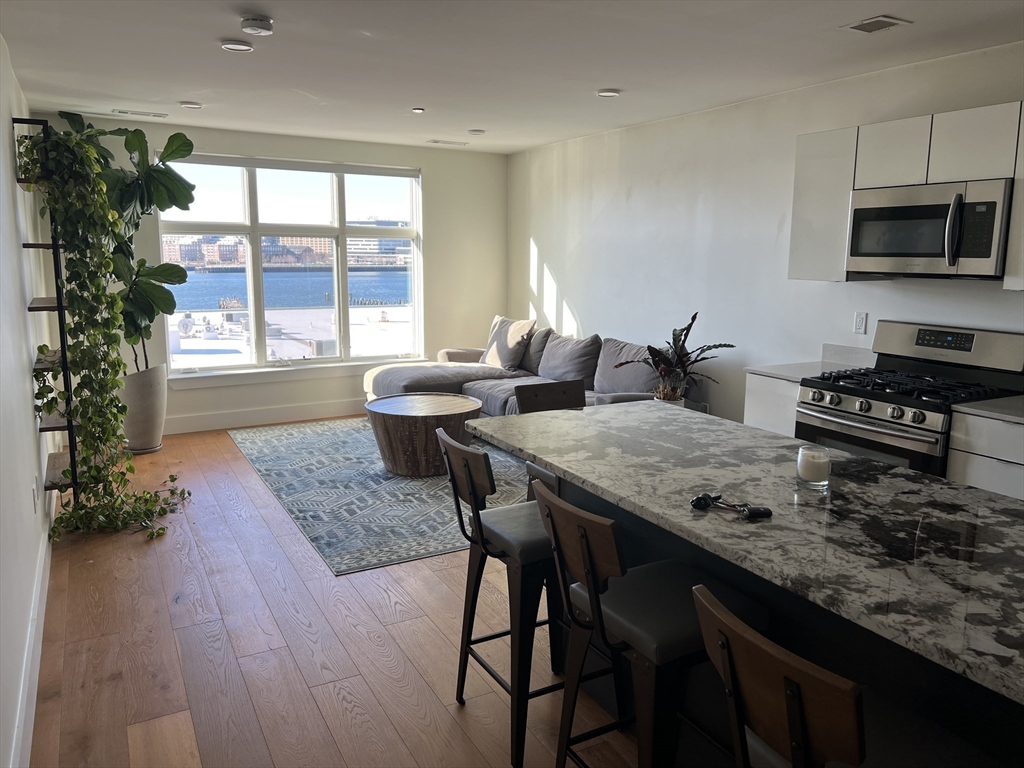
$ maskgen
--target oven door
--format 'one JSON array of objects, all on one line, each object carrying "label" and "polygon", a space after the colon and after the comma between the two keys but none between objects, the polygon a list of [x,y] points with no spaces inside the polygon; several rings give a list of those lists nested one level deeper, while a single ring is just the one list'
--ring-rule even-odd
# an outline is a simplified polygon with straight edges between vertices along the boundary
[{"label": "oven door", "polygon": [[943,184],[856,190],[852,193],[849,237],[846,270],[851,273],[951,276],[957,275],[956,255],[962,206],[967,185],[963,183]]},{"label": "oven door", "polygon": [[867,418],[844,413],[840,415],[802,403],[797,406],[795,436],[803,440],[941,477],[946,476],[947,435],[893,425],[874,423]]}]

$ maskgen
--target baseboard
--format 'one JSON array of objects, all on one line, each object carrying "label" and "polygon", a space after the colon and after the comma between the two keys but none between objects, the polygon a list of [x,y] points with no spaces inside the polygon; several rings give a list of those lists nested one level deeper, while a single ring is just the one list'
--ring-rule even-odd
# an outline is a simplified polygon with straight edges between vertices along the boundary
[{"label": "baseboard", "polygon": [[[30,758],[40,669],[45,608],[49,582],[51,550],[48,536],[44,535],[41,540],[29,628],[29,634],[23,666],[18,716],[16,722],[10,766],[28,766]],[[44,504],[47,520],[52,520],[57,493],[48,493]]]},{"label": "baseboard", "polygon": [[195,414],[168,416],[165,423],[164,434],[174,434],[215,429],[229,429],[315,419],[321,419],[364,414],[365,398],[353,398],[344,400],[289,405]]}]

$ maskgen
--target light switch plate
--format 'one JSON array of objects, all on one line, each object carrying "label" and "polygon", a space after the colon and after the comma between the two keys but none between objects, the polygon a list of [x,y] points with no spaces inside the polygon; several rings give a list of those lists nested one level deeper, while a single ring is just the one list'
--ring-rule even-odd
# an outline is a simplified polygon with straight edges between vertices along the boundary
[{"label": "light switch plate", "polygon": [[867,312],[855,312],[855,321],[853,331],[856,334],[866,334],[867,330]]}]

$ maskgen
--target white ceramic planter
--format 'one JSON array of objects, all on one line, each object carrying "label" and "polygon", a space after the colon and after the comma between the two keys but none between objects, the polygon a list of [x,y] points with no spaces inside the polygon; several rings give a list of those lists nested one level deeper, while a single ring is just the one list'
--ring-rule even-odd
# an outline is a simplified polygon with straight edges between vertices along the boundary
[{"label": "white ceramic planter", "polygon": [[166,391],[167,373],[166,364],[159,364],[146,370],[126,375],[121,393],[121,400],[128,408],[124,423],[124,431],[128,442],[127,450],[135,455],[158,451],[161,447],[166,413]]}]

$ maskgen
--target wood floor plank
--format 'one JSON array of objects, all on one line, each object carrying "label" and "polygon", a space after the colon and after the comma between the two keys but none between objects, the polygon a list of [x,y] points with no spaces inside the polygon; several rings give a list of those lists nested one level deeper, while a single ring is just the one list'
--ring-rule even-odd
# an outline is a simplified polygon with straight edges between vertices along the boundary
[{"label": "wood floor plank", "polygon": [[219,609],[203,565],[186,516],[179,514],[166,523],[167,533],[163,536],[159,549],[160,564],[168,610],[173,628],[179,628],[221,619]]},{"label": "wood floor plank", "polygon": [[162,539],[148,540],[143,533],[124,532],[118,535],[115,548],[114,583],[118,613],[121,661],[127,705],[127,722],[131,724],[186,710],[188,706],[162,580],[158,550],[167,543]]},{"label": "wood floor plank", "polygon": [[[473,740],[493,768],[507,768],[510,762],[511,746],[511,710],[496,693],[491,692],[486,695],[467,700],[464,706],[453,703],[448,708],[459,724]],[[528,729],[525,747],[524,768],[550,768],[554,763],[554,755]]]},{"label": "wood floor plank", "polygon": [[115,592],[111,587],[113,580],[113,548],[110,542],[117,534],[102,533],[84,536],[69,549],[69,569],[67,606],[65,632],[65,642],[75,642],[92,637],[117,634],[117,609]]},{"label": "wood floor plank", "polygon": [[309,689],[286,647],[243,658],[239,663],[271,754],[277,766],[303,766],[332,768],[346,765]]},{"label": "wood floor plank", "polygon": [[359,676],[311,688],[312,692],[322,714],[349,768],[415,768],[416,762],[364,679]]},{"label": "wood floor plank", "polygon": [[285,536],[278,536],[278,543],[285,552],[293,566],[304,581],[321,578],[334,578],[334,573],[303,533],[296,533]]},{"label": "wood floor plank", "polygon": [[187,710],[128,726],[128,744],[131,768],[202,768],[201,762],[190,712]]},{"label": "wood floor plank", "polygon": [[228,465],[238,479],[243,483],[246,493],[270,530],[277,536],[288,536],[298,533],[298,528],[294,521],[246,458],[238,452],[238,448],[232,443],[235,455],[225,455]]},{"label": "wood floor plank", "polygon": [[69,549],[66,545],[52,548],[49,581],[45,608],[38,688],[33,725],[33,738],[29,765],[33,768],[58,765],[59,759],[61,694],[63,681],[64,632],[66,610],[69,562]]},{"label": "wood floor plank", "polygon": [[65,644],[64,677],[61,699],[59,765],[64,766],[95,766],[99,768],[116,768],[129,766],[125,693],[120,661],[120,639],[116,633]]},{"label": "wood floor plank", "polygon": [[189,514],[193,536],[217,602],[218,607],[236,656],[245,656],[285,646],[287,643],[230,530],[214,505],[201,510],[191,510]]},{"label": "wood floor plank", "polygon": [[357,675],[357,670],[351,658],[302,580],[273,536],[267,535],[246,536],[237,534],[236,538],[252,573],[309,687]]},{"label": "wood floor plank", "polygon": [[480,766],[486,762],[471,740],[457,724],[367,605],[359,596],[351,583],[343,579],[309,581],[310,588],[328,619],[345,642],[363,677],[371,687],[393,724],[412,754],[423,768],[438,766]]},{"label": "wood floor plank", "polygon": [[223,622],[212,622],[174,630],[176,638],[198,747],[204,766],[251,768],[258,766],[272,766],[273,762]]},{"label": "wood floor plank", "polygon": [[451,567],[458,567],[464,570],[468,567],[468,548],[462,550],[433,557],[424,559],[417,562],[423,562],[426,566],[432,570],[441,570]]},{"label": "wood floor plank", "polygon": [[[388,625],[388,631],[433,690],[438,699],[446,706],[455,702],[458,662],[458,647],[450,642],[428,617],[422,617]],[[491,688],[473,665],[467,671],[465,698],[471,698],[493,692]]]},{"label": "wood floor plank", "polygon": [[192,495],[184,509],[186,517],[191,510],[201,510],[216,503],[193,453],[184,435],[170,435],[164,437],[164,449],[160,452],[164,454],[169,474],[175,474],[178,478],[177,482],[180,488],[188,489]]},{"label": "wood floor plank", "polygon": [[386,569],[374,569],[343,577],[352,582],[362,598],[370,607],[382,624],[386,625],[424,616],[423,611]]}]

